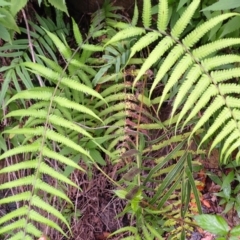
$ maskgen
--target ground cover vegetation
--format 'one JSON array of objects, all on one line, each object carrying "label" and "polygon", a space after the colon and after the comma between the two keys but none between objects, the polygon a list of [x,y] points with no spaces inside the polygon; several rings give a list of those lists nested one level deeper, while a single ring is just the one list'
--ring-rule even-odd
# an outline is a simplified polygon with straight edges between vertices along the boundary
[{"label": "ground cover vegetation", "polygon": [[240,3],[236,1],[165,0],[157,1],[144,0],[137,2],[128,14],[122,7],[107,1],[92,14],[82,14],[80,19],[63,0],[33,1],[0,0],[0,101],[1,105],[0,166],[0,226],[0,238],[13,240],[32,239],[148,239],[201,239],[205,233],[201,229],[206,230],[218,239],[239,239],[240,231],[239,159],[240,131],[239,123],[240,115],[239,55]]}]

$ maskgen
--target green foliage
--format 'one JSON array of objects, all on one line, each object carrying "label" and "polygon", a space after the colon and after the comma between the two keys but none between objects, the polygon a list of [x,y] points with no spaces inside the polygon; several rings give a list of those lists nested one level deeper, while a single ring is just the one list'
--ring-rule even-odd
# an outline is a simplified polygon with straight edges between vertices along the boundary
[{"label": "green foliage", "polygon": [[[175,7],[166,0],[159,1],[157,8],[151,6],[151,0],[144,0],[141,19],[136,6],[132,21],[126,22],[123,17],[115,12],[118,8],[106,2],[103,8],[92,15],[89,31],[83,35],[72,18],[72,27],[76,48],[68,43],[70,26],[65,23],[59,11],[56,12],[56,23],[49,19],[37,16],[38,23],[29,22],[33,30],[19,29],[24,33],[29,33],[31,39],[12,40],[12,45],[6,44],[0,48],[0,57],[11,58],[10,66],[0,67],[0,72],[4,73],[4,82],[1,87],[0,102],[5,109],[1,116],[8,124],[2,134],[1,143],[7,138],[11,145],[0,147],[5,151],[0,156],[1,161],[21,156],[22,160],[2,168],[0,174],[11,174],[24,170],[23,174],[11,181],[7,181],[0,185],[1,190],[14,188],[15,195],[6,197],[0,200],[0,204],[18,203],[20,207],[0,218],[0,234],[9,236],[13,239],[31,239],[42,236],[45,227],[51,227],[66,236],[71,227],[65,217],[69,218],[71,214],[59,210],[57,206],[52,205],[52,196],[73,206],[66,192],[66,185],[77,187],[68,177],[74,169],[84,172],[95,167],[117,187],[115,194],[127,202],[126,207],[120,215],[128,213],[135,224],[118,229],[113,235],[123,233],[126,239],[163,239],[164,234],[170,234],[173,239],[185,239],[195,226],[191,223],[194,211],[201,213],[200,195],[193,174],[199,170],[199,163],[195,157],[208,152],[202,148],[205,142],[213,139],[210,151],[221,143],[221,160],[225,164],[239,144],[239,104],[238,95],[240,91],[238,84],[234,79],[240,76],[239,66],[240,56],[233,53],[221,53],[225,47],[232,48],[240,43],[240,38],[217,38],[235,31],[233,29],[227,32],[228,26],[221,27],[223,22],[233,24],[230,19],[239,19],[239,13],[223,13],[203,22],[191,25],[199,11],[200,0],[195,0],[185,7],[189,1],[179,1],[176,17],[172,13]],[[202,220],[202,227],[206,227],[208,221],[213,220],[217,229],[214,233],[225,236],[230,232],[223,219],[211,218]],[[116,182],[100,168],[107,164],[119,164],[118,175],[122,178]],[[172,104],[172,112],[163,123],[158,115],[164,103]],[[65,1],[49,1],[55,7],[66,12]],[[231,182],[234,178],[225,178],[223,191],[229,191]],[[46,174],[57,184],[55,188],[43,180]],[[193,210],[189,209],[192,193],[198,206]],[[17,13],[27,2],[23,0],[18,7],[14,5],[13,12]],[[233,236],[238,232],[237,228],[230,231]],[[204,130],[205,124],[209,124],[208,132]],[[196,219],[201,226],[201,215]],[[33,44],[33,50],[29,50],[29,44]],[[240,155],[238,151],[236,158],[238,163]],[[163,90],[159,93],[158,89],[163,86]],[[204,114],[199,119],[198,113]],[[152,16],[156,13],[156,21]],[[17,80],[21,77],[21,85]],[[51,197],[44,198],[46,194]],[[13,218],[17,220],[10,223]]]},{"label": "green foliage", "polygon": [[[29,236],[41,237],[42,233],[38,229],[40,224],[51,227],[58,231],[63,235],[67,236],[66,234],[53,219],[53,217],[61,221],[67,228],[71,232],[70,226],[63,215],[58,209],[51,205],[51,198],[47,201],[42,198],[42,192],[71,203],[71,201],[63,190],[65,184],[69,184],[77,188],[79,187],[66,177],[63,170],[57,170],[50,164],[45,161],[47,158],[50,162],[54,161],[63,168],[70,167],[83,171],[86,171],[72,160],[77,155],[85,160],[88,165],[96,164],[91,156],[92,152],[85,144],[91,140],[97,146],[99,146],[90,133],[77,123],[81,122],[89,126],[102,121],[97,112],[88,105],[86,105],[87,101],[90,103],[92,97],[105,101],[101,95],[92,89],[89,77],[95,75],[95,70],[86,65],[80,51],[92,54],[93,50],[98,51],[100,49],[90,45],[83,44],[79,46],[81,50],[74,54],[69,46],[58,35],[46,30],[47,24],[44,24],[45,30],[41,30],[37,25],[33,25],[44,37],[43,45],[48,52],[48,56],[53,56],[53,59],[44,56],[43,52],[39,52],[40,56],[37,57],[38,63],[28,61],[17,63],[20,68],[22,76],[26,79],[32,73],[42,77],[55,87],[35,87],[29,86],[27,90],[18,92],[6,102],[6,107],[20,100],[32,102],[31,106],[25,109],[15,109],[10,112],[4,117],[19,120],[25,119],[23,126],[17,125],[13,126],[3,132],[5,138],[9,137],[14,142],[22,141],[20,146],[15,145],[12,149],[5,151],[0,157],[1,160],[13,157],[21,153],[25,162],[18,162],[0,170],[0,173],[10,174],[23,169],[31,171],[29,175],[1,184],[0,190],[17,187],[26,189],[21,193],[18,193],[13,196],[7,197],[0,200],[0,204],[8,204],[11,202],[17,202],[21,203],[22,207],[7,214],[1,219],[1,223],[5,223],[13,218],[18,218],[19,220],[0,228],[0,234],[8,234],[12,235],[18,232],[14,239],[33,239]],[[56,56],[52,49],[58,49],[64,61],[68,62],[67,71],[63,69],[55,62]],[[54,187],[43,181],[43,176],[47,175],[59,183],[60,189]],[[76,39],[79,43],[80,33],[75,31]],[[45,23],[50,23],[50,20],[38,19]],[[46,214],[52,215],[52,218],[47,218]],[[16,66],[11,66],[11,69],[16,70]],[[9,73],[9,68],[4,69]],[[39,37],[36,33],[33,37]],[[79,135],[81,138],[79,143],[78,141]],[[57,152],[53,146],[57,147]],[[64,91],[67,87],[68,91]]]},{"label": "green foliage", "polygon": [[[159,105],[160,108],[167,94],[173,87],[177,85],[179,89],[176,94],[176,98],[173,105],[172,118],[176,111],[181,107],[179,118],[178,116],[177,126],[180,121],[184,120],[183,128],[189,121],[195,117],[197,113],[205,108],[203,116],[198,122],[194,128],[191,135],[203,126],[212,116],[216,111],[221,117],[226,111],[230,111],[224,120],[228,127],[223,129],[222,134],[217,134],[211,148],[215,147],[220,141],[224,141],[224,145],[221,153],[221,160],[225,163],[232,152],[240,144],[238,139],[240,133],[237,126],[238,116],[237,98],[231,95],[235,93],[239,93],[237,84],[225,82],[235,77],[238,77],[240,72],[238,67],[235,67],[233,63],[238,64],[237,55],[217,55],[217,52],[227,46],[233,46],[240,43],[240,38],[222,39],[200,46],[194,46],[204,35],[219,23],[239,14],[236,13],[226,13],[211,19],[200,25],[181,39],[179,39],[194,13],[199,5],[199,1],[195,0],[189,6],[178,20],[169,34],[160,28],[157,28],[161,34],[160,39],[154,38],[158,42],[141,67],[134,81],[135,85],[149,69],[163,56],[164,60],[157,71],[157,72],[150,90],[150,97],[157,86],[166,74],[168,74],[168,79],[165,85]],[[134,31],[128,28],[121,31],[110,40],[107,45],[112,44],[117,41],[128,39],[134,36],[140,39],[131,47],[132,54],[143,49],[152,43],[152,37],[148,34],[157,30],[149,30],[144,34],[146,30],[139,28]],[[222,123],[223,119],[218,117],[212,124],[202,141],[200,145],[215,133],[222,129]],[[158,27],[161,26],[161,10],[158,17]],[[230,68],[224,69],[225,64],[232,64]],[[147,18],[145,11],[143,19]],[[142,33],[145,36],[139,38]],[[221,62],[221,56],[224,60]],[[236,158],[239,159],[239,153]],[[217,57],[220,61],[216,61]],[[232,59],[236,57],[236,61]]]},{"label": "green foliage", "polygon": [[[31,75],[26,69],[23,63],[32,61],[41,65],[45,64],[44,63],[44,56],[50,56],[57,66],[57,58],[55,54],[56,48],[52,40],[40,26],[36,23],[29,22],[33,30],[28,32],[31,38],[31,42],[27,39],[21,39],[13,40],[11,44],[9,43],[5,44],[4,46],[0,47],[0,56],[8,59],[12,62],[7,66],[1,66],[0,71],[4,73],[4,82],[1,87],[0,98],[0,102],[2,106],[3,102],[3,98],[10,98],[5,94],[9,95],[9,86],[13,85],[15,90],[18,92],[20,92],[22,88],[31,89],[34,85]],[[69,26],[65,24],[62,18],[62,14],[60,12],[56,12],[56,25],[52,20],[36,16],[40,24],[48,31],[54,33],[61,38],[63,33],[68,37],[69,31]],[[44,86],[45,84],[44,80],[40,76],[36,75],[35,80],[37,85]],[[21,32],[27,34],[27,29],[21,29]],[[17,77],[21,77],[22,82],[20,85]],[[33,48],[33,52],[31,52],[31,48],[29,48],[29,44],[31,44]]]},{"label": "green foliage", "polygon": [[[28,0],[24,0],[16,1],[12,0],[8,1],[2,0],[0,2],[0,23],[1,39],[2,39],[7,42],[12,43],[15,32],[21,33],[17,23],[17,15],[19,11],[24,9],[28,2]],[[67,8],[65,0],[48,0],[49,3],[57,9],[64,12],[68,14]],[[38,0],[39,6],[42,2],[42,0]]]},{"label": "green foliage", "polygon": [[210,11],[223,10],[227,10],[236,8],[240,7],[240,5],[239,1],[235,0],[230,0],[227,2],[223,0],[222,0],[218,1],[219,2],[213,4],[208,7],[203,9],[202,11]]},{"label": "green foliage", "polygon": [[217,185],[221,186],[221,190],[217,193],[214,194],[220,199],[219,204],[224,206],[225,209],[224,209],[223,213],[227,213],[231,210],[235,210],[239,217],[240,215],[240,197],[239,192],[240,184],[240,178],[239,173],[236,167],[237,165],[235,161],[224,167],[227,169],[231,167],[231,171],[227,174],[228,175],[222,174],[222,176],[218,176],[212,173],[208,175]]},{"label": "green foliage", "polygon": [[203,214],[204,215],[199,215],[195,217],[195,219],[199,225],[201,227],[205,230],[217,235],[218,237],[215,239],[220,240],[236,240],[239,238],[240,230],[240,226],[236,226],[231,229],[228,225],[226,221],[223,217],[215,215],[211,215]]}]

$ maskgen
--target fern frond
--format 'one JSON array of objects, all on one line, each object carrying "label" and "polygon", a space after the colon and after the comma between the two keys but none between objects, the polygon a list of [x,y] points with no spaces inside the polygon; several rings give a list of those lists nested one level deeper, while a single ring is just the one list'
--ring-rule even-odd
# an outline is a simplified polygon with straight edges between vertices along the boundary
[{"label": "fern frond", "polygon": [[69,46],[64,45],[62,41],[54,34],[49,31],[48,32],[45,28],[44,30],[45,30],[47,34],[51,39],[54,43],[62,55],[66,60],[70,60],[70,59],[72,56],[72,52]]},{"label": "fern frond", "polygon": [[59,232],[64,236],[67,237],[67,236],[63,231],[58,225],[58,224],[47,218],[43,216],[37,212],[33,210],[30,210],[28,213],[28,218],[32,220],[43,224],[55,229]]},{"label": "fern frond", "polygon": [[151,0],[143,0],[143,11],[142,13],[143,25],[145,28],[149,28],[151,25],[151,18],[152,20],[151,11]]},{"label": "fern frond", "polygon": [[157,27],[160,32],[163,31],[163,32],[166,31],[167,26],[168,22],[168,1],[166,0],[161,0],[163,1],[159,1],[158,6],[159,10],[158,8],[158,16]]},{"label": "fern frond", "polygon": [[138,8],[137,1],[135,0],[134,9],[133,15],[131,23],[132,26],[136,26],[139,18],[139,12]]},{"label": "fern frond", "polygon": [[240,44],[240,39],[238,38],[230,38],[228,39],[221,39],[204,45],[199,47],[199,48],[193,50],[193,56],[197,59],[202,59],[207,56],[213,53],[218,51],[219,50],[232,46]]},{"label": "fern frond", "polygon": [[[193,61],[190,55],[185,55],[180,61],[178,65],[176,66],[167,83],[163,91],[161,100],[159,104],[159,109],[162,104],[163,100],[166,96],[169,91],[179,79],[191,65],[192,65]],[[152,95],[153,90],[154,90],[153,86],[154,86],[158,83],[158,79],[157,78],[154,82],[154,84],[151,88],[150,92]]]},{"label": "fern frond", "polygon": [[[210,127],[207,132],[202,139],[199,145],[199,149],[203,142],[204,142],[212,136],[222,125],[224,123],[232,116],[232,113],[229,108],[224,107],[224,108],[219,114],[216,118],[215,122]],[[218,139],[220,136],[221,135],[218,135]],[[219,141],[220,142],[224,137]],[[227,135],[226,133],[225,137]],[[214,147],[216,145],[215,143]],[[223,133],[223,130],[222,131]]]},{"label": "fern frond", "polygon": [[[208,76],[207,75],[203,75],[188,98],[183,108],[180,113],[178,123],[183,118],[190,108],[192,108],[192,107],[198,99],[200,97],[210,84],[211,83]],[[201,86],[200,88],[199,90],[199,86]],[[215,95],[217,93],[216,91]],[[213,89],[214,91],[214,86]]]},{"label": "fern frond", "polygon": [[78,26],[75,21],[73,17],[72,19],[73,31],[76,42],[78,45],[79,47],[83,42],[83,38],[81,32],[79,30]]},{"label": "fern frond", "polygon": [[181,16],[181,17],[176,23],[171,31],[171,35],[175,38],[178,39],[179,37],[182,33],[183,32],[187,25],[190,21],[193,15],[198,7],[200,3],[200,0],[194,0],[192,2]]},{"label": "fern frond", "polygon": [[69,224],[66,220],[61,213],[52,206],[44,201],[40,198],[37,196],[35,194],[32,198],[32,204],[37,207],[43,209],[45,211],[50,213],[54,216],[61,220],[68,228],[70,231],[70,227]]},{"label": "fern frond", "polygon": [[141,35],[145,33],[145,30],[143,28],[137,27],[131,27],[126,29],[125,29],[119,32],[105,44],[105,46],[109,45],[113,43],[118,42],[122,40],[124,40],[128,38],[137,36]]},{"label": "fern frond", "polygon": [[[83,84],[80,83],[72,79],[63,77],[61,78],[60,74],[56,72],[53,72],[52,70],[45,67],[39,64],[32,63],[28,62],[30,63],[24,63],[24,65],[38,74],[43,76],[53,81],[59,81],[60,79],[60,83],[66,87],[71,88],[69,89],[77,90],[98,98],[102,100],[103,100],[102,96],[97,92]],[[94,71],[93,75],[97,74]]]},{"label": "fern frond", "polygon": [[[152,94],[153,90],[157,85],[170,69],[178,59],[184,52],[184,50],[182,46],[180,45],[178,45],[174,47],[168,55],[165,60],[160,67],[157,73],[151,88],[150,91],[150,97]],[[162,97],[163,100],[166,97]],[[165,92],[167,92],[166,90]]]},{"label": "fern frond", "polygon": [[185,37],[182,42],[186,47],[190,48],[203,36],[211,29],[219,23],[229,18],[240,14],[236,13],[226,13],[219,16],[217,16],[213,18],[202,24]]},{"label": "fern frond", "polygon": [[192,136],[196,130],[200,128],[213,114],[214,113],[223,106],[225,105],[225,102],[222,96],[217,96],[212,103],[207,109],[204,113],[202,117],[198,122],[194,128],[191,135]]},{"label": "fern frond", "polygon": [[162,36],[159,32],[155,31],[153,31],[146,34],[146,35],[141,38],[135,43],[131,49],[131,53],[130,58],[134,56],[136,53],[137,52],[141,51],[142,49],[146,47],[150,44],[157,40],[158,38]]},{"label": "fern frond", "polygon": [[160,58],[174,43],[174,42],[172,38],[167,36],[162,40],[159,43],[153,50],[149,55],[148,57],[143,64],[137,76],[134,81],[133,85],[135,85],[137,82],[153,64],[157,62]]},{"label": "fern frond", "polygon": [[19,146],[9,150],[1,155],[0,156],[0,160],[4,159],[11,156],[23,153],[36,152],[39,148],[40,147],[39,143],[35,142],[35,143],[27,145],[28,146]]},{"label": "fern frond", "polygon": [[26,90],[14,95],[7,103],[8,104],[17,99],[37,99],[50,101],[51,100],[55,103],[56,103],[62,107],[63,107],[76,110],[83,113],[86,113],[99,120],[100,121],[102,121],[93,111],[83,105],[81,105],[73,101],[69,100],[66,98],[57,96],[53,97],[53,89],[47,88],[39,88],[40,91],[36,91],[38,90],[36,87],[35,89],[27,90]]}]

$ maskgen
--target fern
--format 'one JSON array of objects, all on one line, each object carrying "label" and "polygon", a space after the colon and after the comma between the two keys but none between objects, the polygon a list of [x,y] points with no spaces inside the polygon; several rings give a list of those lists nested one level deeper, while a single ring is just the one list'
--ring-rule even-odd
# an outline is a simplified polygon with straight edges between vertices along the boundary
[{"label": "fern", "polygon": [[[22,88],[18,81],[19,76],[22,80],[24,88],[31,89],[34,85],[29,72],[25,68],[22,64],[24,62],[31,62],[31,57],[30,59],[31,54],[29,44],[33,45],[34,53],[34,58],[36,63],[43,64],[43,62],[40,56],[50,56],[56,62],[58,61],[54,52],[56,49],[52,40],[48,37],[46,33],[37,23],[29,22],[32,29],[29,33],[32,41],[33,42],[29,43],[28,39],[21,39],[13,40],[11,44],[7,42],[4,46],[0,47],[0,56],[11,59],[11,64],[8,66],[3,66],[0,68],[0,72],[4,72],[4,82],[1,87],[0,96],[1,105],[11,83],[17,91],[20,92]],[[39,22],[45,29],[62,37],[61,32],[64,32],[67,36],[70,30],[69,26],[63,22],[62,15],[58,10],[56,13],[56,17],[58,20],[56,25],[52,20],[43,18],[36,16]],[[23,34],[27,34],[27,30],[23,28],[19,28]],[[44,85],[43,79],[38,78],[39,84]]]},{"label": "fern", "polygon": [[[228,13],[217,16],[199,25],[196,29],[184,36],[182,36],[186,27],[189,23],[200,2],[199,0],[194,0],[173,27],[169,35],[166,31],[167,0],[159,2],[158,23],[158,29],[154,30],[142,28],[142,32],[140,29],[135,32],[129,29],[125,29],[121,31],[108,42],[107,45],[112,44],[116,41],[124,40],[132,35],[139,38],[137,42],[132,46],[130,58],[134,56],[136,52],[141,50],[148,46],[153,42],[159,41],[146,59],[133,83],[135,84],[139,81],[148,69],[149,69],[164,56],[164,61],[161,63],[153,82],[150,92],[150,97],[154,90],[165,75],[169,73],[169,77],[165,85],[159,105],[160,108],[167,94],[173,87],[177,85],[179,89],[176,94],[176,98],[173,105],[172,118],[183,103],[177,122],[178,125],[184,118],[184,125],[188,124],[190,120],[196,116],[199,111],[204,111],[203,117],[198,122],[194,128],[190,137],[207,122],[216,111],[221,117],[227,108],[231,116],[227,119],[225,124],[231,122],[231,129],[222,137],[216,133],[222,129],[222,123],[219,117],[214,121],[200,145],[215,133],[216,140],[211,148],[215,147],[217,142],[223,141],[226,144],[222,150],[221,160],[225,163],[233,150],[237,148],[239,135],[237,124],[238,119],[234,115],[234,111],[238,109],[238,98],[232,94],[238,93],[238,86],[229,84],[225,81],[238,77],[240,72],[238,68],[234,67],[234,63],[239,62],[239,56],[231,54],[227,55],[221,55],[217,52],[228,46],[233,46],[240,43],[240,39],[222,39],[200,46],[195,45],[199,40],[218,23],[238,15],[237,13]],[[143,19],[149,19],[148,13],[143,12]],[[227,70],[223,67],[227,64],[231,64],[231,68]],[[148,26],[147,20],[143,20],[143,25]],[[226,152],[230,143],[233,146]],[[234,129],[234,137],[230,134]],[[215,69],[221,67],[220,71]],[[146,4],[150,2],[145,0]],[[143,34],[142,38],[138,36]],[[155,32],[159,29],[159,33]]]},{"label": "fern", "polygon": [[[7,197],[0,200],[0,204],[8,204],[12,202],[18,202],[22,206],[0,218],[0,223],[3,224],[0,229],[0,234],[13,235],[8,239],[33,239],[33,237],[41,237],[45,226],[55,229],[63,235],[68,237],[66,233],[60,226],[71,233],[71,229],[69,224],[63,215],[56,206],[52,205],[51,198],[47,201],[41,197],[43,192],[48,194],[52,197],[56,197],[72,204],[68,196],[62,190],[66,184],[78,188],[78,186],[66,177],[63,171],[59,169],[57,170],[50,164],[46,160],[50,162],[55,161],[62,168],[71,167],[84,172],[86,171],[71,159],[78,154],[89,163],[96,164],[92,156],[91,150],[85,145],[88,141],[92,142],[102,150],[106,152],[94,138],[90,132],[85,130],[79,123],[90,126],[102,121],[95,109],[86,105],[86,98],[90,103],[92,98],[96,98],[104,103],[107,103],[101,95],[96,91],[92,89],[92,84],[90,78],[96,73],[94,69],[87,65],[85,57],[101,50],[101,48],[93,45],[82,42],[80,31],[76,29],[76,24],[74,26],[75,37],[80,49],[75,55],[71,49],[64,40],[63,36],[58,36],[47,30],[34,26],[41,34],[45,34],[48,43],[44,45],[52,44],[51,48],[45,48],[50,50],[48,55],[41,52],[36,63],[31,62],[28,57],[24,63],[17,63],[23,72],[23,79],[33,73],[49,81],[54,87],[38,87],[28,86],[28,90],[18,92],[6,102],[6,107],[20,100],[32,102],[31,106],[25,109],[14,109],[4,117],[19,120],[24,120],[23,126],[17,125],[3,132],[4,136],[8,136],[17,141],[22,138],[22,144],[5,151],[0,157],[0,160],[11,158],[21,154],[25,160],[6,167],[0,170],[0,174],[10,174],[22,170],[28,171],[28,175],[21,176],[17,179],[1,184],[0,190],[9,189],[22,188],[24,192],[20,193],[16,192],[14,196]],[[67,72],[56,63],[55,53],[51,49],[53,48],[58,49],[63,58],[67,63]],[[44,181],[43,176],[49,175],[60,186],[57,188]],[[49,22],[39,19],[45,29],[49,29]],[[6,225],[12,218],[19,219],[10,224]],[[9,75],[11,70],[6,69]],[[78,140],[81,135],[80,143]]]},{"label": "fern", "polygon": [[[171,12],[167,0],[159,1],[157,8],[157,19],[155,23],[152,17],[153,11],[150,0],[144,0],[141,25],[137,27],[138,15],[137,5],[132,21],[124,22],[122,16],[113,12],[119,8],[107,4],[91,16],[91,25],[86,40],[73,19],[73,33],[77,47],[73,49],[67,41],[69,27],[61,21],[57,25],[49,19],[37,17],[39,24],[30,23],[34,31],[30,32],[32,39],[36,40],[35,62],[31,61],[27,50],[28,40],[14,40],[12,46],[6,45],[0,48],[2,56],[17,58],[12,60],[11,66],[2,67],[0,71],[5,72],[5,79],[0,97],[1,103],[5,103],[8,110],[4,118],[13,120],[14,124],[4,130],[3,137],[8,139],[12,144],[11,148],[4,147],[5,151],[0,157],[1,160],[22,156],[24,160],[0,169],[0,174],[12,174],[18,171],[25,172],[13,180],[4,182],[0,187],[1,190],[13,189],[14,195],[0,199],[0,204],[7,204],[17,201],[20,207],[0,218],[0,233],[12,239],[28,239],[39,238],[46,227],[53,228],[64,236],[71,226],[51,199],[55,196],[61,202],[67,201],[72,207],[70,199],[63,190],[68,185],[78,188],[67,176],[63,170],[69,167],[85,172],[86,168],[93,165],[113,183],[117,186],[116,195],[127,202],[122,214],[131,213],[135,225],[123,227],[112,234],[124,234],[124,239],[160,239],[167,232],[175,239],[185,239],[188,233],[192,231],[191,219],[193,214],[189,208],[190,197],[193,192],[197,206],[195,210],[201,213],[201,207],[197,183],[193,178],[195,167],[201,164],[193,158],[200,154],[205,154],[206,150],[201,149],[203,143],[214,136],[210,151],[221,143],[222,147],[221,160],[225,163],[231,154],[239,145],[239,136],[238,121],[240,117],[238,95],[240,91],[238,84],[231,82],[240,72],[236,66],[240,59],[237,54],[220,54],[223,48],[240,44],[240,39],[236,38],[221,39],[204,44],[200,40],[219,23],[239,15],[235,13],[223,14],[198,25],[195,29],[191,29],[190,22],[199,6],[200,0],[194,0],[172,27]],[[116,170],[121,179],[117,182],[110,178],[98,165],[106,165],[105,159],[101,158],[100,150],[107,154],[109,164],[116,164]],[[174,100],[171,114],[162,121],[163,103]],[[35,87],[30,80],[32,76],[37,76],[50,86]],[[16,91],[12,97],[7,93],[7,88],[13,80]],[[56,183],[58,187],[54,187],[43,180],[45,175],[50,176]],[[24,80],[24,91],[17,81],[18,76]],[[56,50],[59,50],[61,64],[57,63]],[[211,124],[206,134],[203,127],[206,123]],[[76,156],[84,162],[84,166],[79,166]],[[158,87],[163,83],[164,87],[159,96]],[[25,103],[25,107],[14,106],[19,102]],[[50,196],[47,200],[43,197],[44,193]],[[202,137],[199,143],[195,135]],[[201,119],[196,115],[203,112]],[[53,167],[53,160],[58,168]],[[211,120],[214,114],[218,117]],[[195,127],[189,130],[190,125]],[[236,158],[240,157],[239,151]]]}]

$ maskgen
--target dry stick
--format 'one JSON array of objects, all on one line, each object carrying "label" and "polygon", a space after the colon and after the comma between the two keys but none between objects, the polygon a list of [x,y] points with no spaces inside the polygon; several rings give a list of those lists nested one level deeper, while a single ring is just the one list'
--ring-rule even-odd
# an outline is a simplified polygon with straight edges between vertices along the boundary
[{"label": "dry stick", "polygon": [[[31,52],[32,60],[35,64],[36,62],[34,52],[31,38],[30,33],[30,31],[27,18],[25,12],[23,8],[21,11],[23,15],[27,31],[28,40],[29,44],[30,52]],[[39,82],[39,84],[42,88],[44,85],[44,84],[40,76],[41,75],[36,74],[36,76]]]}]

